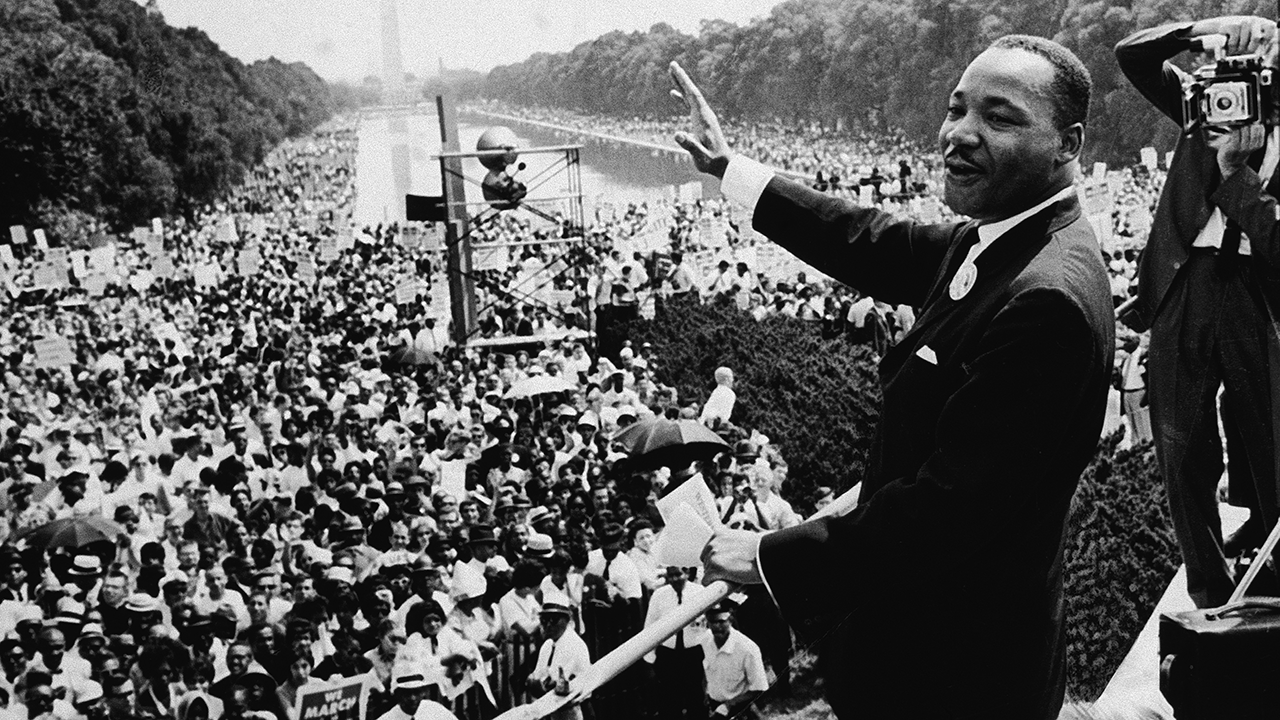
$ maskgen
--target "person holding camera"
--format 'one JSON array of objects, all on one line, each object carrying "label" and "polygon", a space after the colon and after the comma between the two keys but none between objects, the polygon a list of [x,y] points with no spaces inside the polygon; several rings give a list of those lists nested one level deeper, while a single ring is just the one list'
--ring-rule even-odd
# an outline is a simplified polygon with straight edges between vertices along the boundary
[{"label": "person holding camera", "polygon": [[1068,510],[1081,472],[1094,455],[1104,416],[1114,349],[1114,315],[1106,267],[1074,188],[1091,90],[1088,71],[1070,50],[1045,38],[1015,35],[999,38],[969,64],[950,95],[937,139],[945,167],[945,203],[970,222],[923,224],[814,191],[731,151],[713,111],[683,69],[673,63],[671,72],[689,109],[690,131],[675,136],[700,171],[720,177],[724,195],[751,208],[753,228],[841,282],[885,302],[922,308],[916,326],[881,359],[882,410],[856,509],[761,534],[739,529],[719,529],[702,553],[707,579],[766,585],[785,618],[805,641],[820,648],[826,696],[838,718],[1056,719],[1065,691],[1065,640],[1062,566]]},{"label": "person holding camera", "polygon": [[[1179,138],[1139,268],[1136,300],[1120,320],[1138,332],[1151,329],[1148,357],[1148,395],[1157,457],[1165,481],[1174,527],[1187,566],[1188,590],[1197,607],[1215,607],[1227,602],[1235,583],[1227,558],[1239,550],[1258,547],[1277,519],[1277,401],[1280,397],[1280,342],[1273,325],[1280,303],[1280,246],[1277,242],[1280,136],[1266,102],[1249,118],[1250,89],[1243,77],[1193,78],[1202,88],[1204,104],[1183,104],[1183,82],[1187,74],[1170,61],[1177,56],[1224,40],[1225,64],[1245,68],[1244,76],[1276,65],[1276,22],[1262,18],[1236,16],[1172,24],[1136,32],[1114,48],[1121,70],[1146,99],[1184,128],[1199,115],[1200,126]],[[1229,502],[1250,508],[1251,518],[1233,540],[1223,542],[1216,491],[1223,469],[1217,400],[1220,388],[1222,421],[1228,454]]]}]

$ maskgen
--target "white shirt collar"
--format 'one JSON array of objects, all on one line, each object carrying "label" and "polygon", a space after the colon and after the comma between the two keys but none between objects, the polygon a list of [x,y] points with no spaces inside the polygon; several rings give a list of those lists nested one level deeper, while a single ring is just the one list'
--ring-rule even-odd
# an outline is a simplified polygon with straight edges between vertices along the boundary
[{"label": "white shirt collar", "polygon": [[1003,220],[981,225],[978,227],[979,241],[977,245],[980,252],[997,239],[1023,221],[1056,202],[1076,194],[1076,189],[1074,185],[1070,185],[1042,202],[1016,215]]}]

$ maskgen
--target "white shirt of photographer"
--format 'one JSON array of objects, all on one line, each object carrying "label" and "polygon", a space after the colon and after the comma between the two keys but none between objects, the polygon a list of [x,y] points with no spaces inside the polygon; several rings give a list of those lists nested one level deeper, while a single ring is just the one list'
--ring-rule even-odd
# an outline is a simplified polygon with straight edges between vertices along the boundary
[{"label": "white shirt of photographer", "polygon": [[[1220,208],[1215,207],[1205,225],[1193,243],[1192,247],[1205,247],[1220,248],[1226,225],[1226,219]],[[1266,140],[1264,158],[1258,174],[1264,188],[1268,185],[1280,161],[1280,127],[1270,129]],[[1251,245],[1247,235],[1241,234],[1238,254],[1251,255]]]}]

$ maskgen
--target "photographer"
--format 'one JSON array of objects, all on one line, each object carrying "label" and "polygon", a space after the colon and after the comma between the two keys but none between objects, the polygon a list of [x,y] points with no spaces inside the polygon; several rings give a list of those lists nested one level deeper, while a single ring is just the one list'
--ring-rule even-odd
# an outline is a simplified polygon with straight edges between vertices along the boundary
[{"label": "photographer", "polygon": [[[1206,83],[1205,96],[1212,102],[1202,127],[1180,137],[1139,268],[1139,289],[1134,307],[1120,319],[1136,331],[1151,330],[1148,365],[1149,398],[1156,449],[1167,490],[1175,528],[1188,570],[1188,590],[1198,607],[1221,606],[1235,586],[1227,558],[1237,550],[1257,547],[1276,520],[1276,455],[1274,405],[1280,385],[1273,373],[1280,368],[1280,348],[1272,322],[1280,298],[1275,171],[1280,155],[1280,135],[1274,126],[1228,127],[1214,114],[1237,103],[1240,85]],[[1266,67],[1276,66],[1276,23],[1258,17],[1225,17],[1142,30],[1117,44],[1118,64],[1135,87],[1168,117],[1183,124],[1182,80],[1187,75],[1169,59],[1200,46],[1208,36],[1224,35],[1226,56],[1258,55]],[[1223,387],[1222,418],[1229,457],[1230,502],[1251,508],[1251,518],[1237,537],[1223,544],[1215,490],[1222,471],[1222,441],[1218,434],[1216,396]]]}]

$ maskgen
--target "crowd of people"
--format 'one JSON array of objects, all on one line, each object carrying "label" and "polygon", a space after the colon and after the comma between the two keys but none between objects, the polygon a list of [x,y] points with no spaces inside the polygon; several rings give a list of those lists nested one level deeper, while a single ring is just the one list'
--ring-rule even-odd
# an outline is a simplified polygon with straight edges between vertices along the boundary
[{"label": "crowd of people", "polygon": [[[708,379],[708,399],[682,398],[659,382],[659,361],[648,347],[626,347],[615,357],[594,356],[589,334],[605,313],[650,314],[658,302],[734,303],[757,320],[778,314],[822,324],[824,331],[883,349],[912,327],[912,309],[881,304],[778,254],[721,200],[599,206],[581,242],[563,243],[564,227],[506,212],[475,228],[475,245],[500,247],[500,259],[476,271],[479,319],[473,339],[496,341],[483,350],[454,343],[440,251],[412,227],[351,228],[356,122],[346,119],[276,149],[231,197],[188,218],[169,218],[114,241],[89,228],[94,246],[60,250],[63,238],[9,245],[3,262],[0,331],[5,391],[0,407],[0,701],[12,717],[297,720],[305,694],[359,677],[368,691],[366,716],[485,717],[563,686],[587,664],[697,593],[696,568],[663,567],[653,546],[664,522],[655,504],[663,486],[699,472],[716,493],[725,524],[767,530],[801,521],[781,494],[787,463],[758,435],[733,424],[732,371]],[[748,710],[767,686],[788,687],[790,635],[761,589],[719,606],[583,706],[600,717],[696,717]],[[753,156],[810,175],[828,191],[860,193],[859,170],[900,165],[875,191],[873,202],[924,219],[945,219],[932,190],[929,154],[892,139],[875,144],[818,129],[743,123],[728,133]],[[715,427],[734,450],[675,474],[634,468],[612,436],[627,425],[661,416]],[[1164,177],[1140,166],[1113,172],[1112,235],[1104,240],[1117,306],[1128,298],[1136,256]],[[670,137],[668,122],[616,122],[538,110],[529,116],[617,135]],[[1117,387],[1131,416],[1143,406],[1140,339],[1129,334],[1117,361]]]},{"label": "crowd of people", "polygon": [[[595,357],[576,334],[556,340],[503,289],[517,269],[480,271],[482,332],[494,337],[541,336],[531,345],[461,350],[452,340],[438,293],[440,256],[399,227],[346,228],[354,193],[355,127],[347,121],[281,146],[224,203],[86,248],[65,248],[58,238],[9,246],[0,334],[5,390],[0,422],[0,540],[0,637],[4,637],[0,698],[12,716],[298,719],[307,693],[359,680],[368,695],[365,717],[433,712],[480,719],[554,689],[664,612],[648,600],[659,588],[683,588],[696,569],[662,567],[654,556],[654,534],[663,524],[654,502],[663,484],[685,478],[631,467],[612,435],[623,426],[663,416],[711,423],[735,449],[701,468],[719,496],[725,522],[768,529],[800,521],[779,493],[787,467],[775,449],[733,424],[732,372],[708,379],[708,408],[657,383],[651,349],[626,347],[614,358]],[[661,650],[653,659],[659,675],[684,679],[683,713],[738,711],[786,673],[791,639],[764,597],[740,597],[682,635],[680,659],[694,644],[706,651],[693,685]],[[650,715],[670,708],[643,666],[602,690],[585,708],[602,718]],[[634,208],[602,226],[580,252],[608,257],[610,233],[644,213]],[[590,285],[593,264],[578,262],[556,284],[577,299]],[[478,230],[480,243],[525,230],[514,220]],[[555,262],[538,247],[522,260]],[[426,279],[405,296],[397,289],[413,278]]]}]

